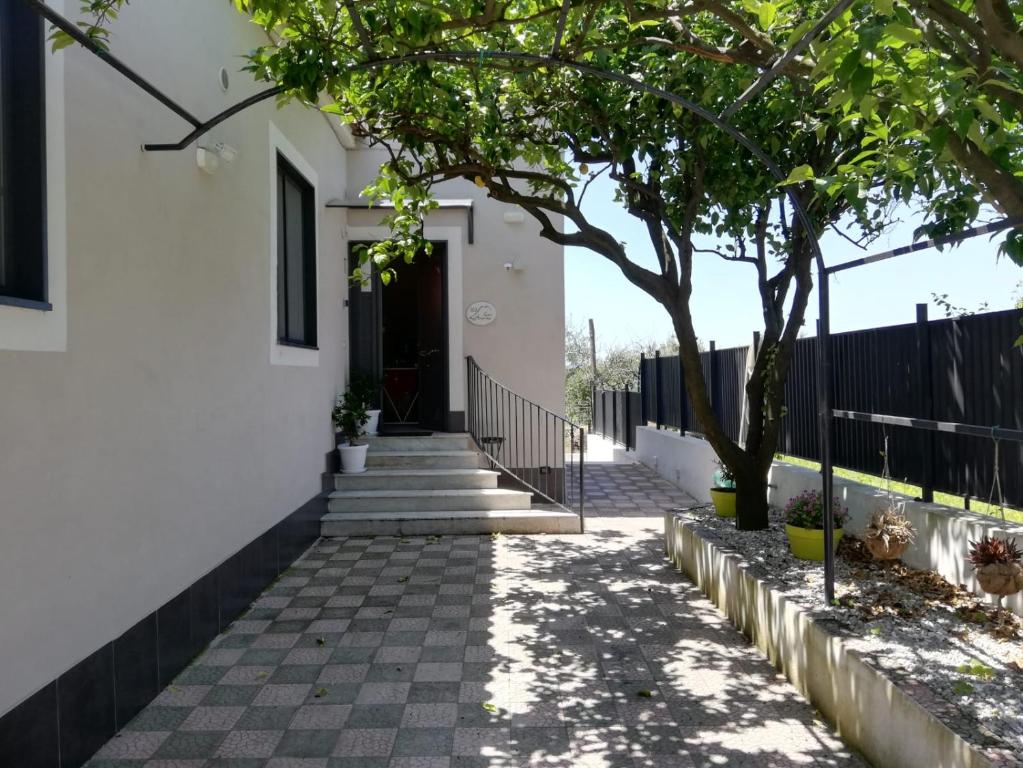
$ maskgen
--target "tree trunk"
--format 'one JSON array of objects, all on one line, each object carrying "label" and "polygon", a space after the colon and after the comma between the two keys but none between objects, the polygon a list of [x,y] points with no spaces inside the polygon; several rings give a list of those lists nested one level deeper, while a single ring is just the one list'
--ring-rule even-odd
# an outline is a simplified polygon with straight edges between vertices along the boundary
[{"label": "tree trunk", "polygon": [[741,530],[762,530],[768,528],[768,473],[766,469],[761,469],[753,457],[743,453],[743,458],[738,467],[734,468],[736,483],[736,529]]}]

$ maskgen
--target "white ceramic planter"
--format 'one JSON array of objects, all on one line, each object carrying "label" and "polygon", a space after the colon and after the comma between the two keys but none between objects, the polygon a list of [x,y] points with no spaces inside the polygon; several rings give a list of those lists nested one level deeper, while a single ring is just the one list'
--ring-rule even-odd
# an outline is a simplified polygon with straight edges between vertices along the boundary
[{"label": "white ceramic planter", "polygon": [[364,434],[370,436],[374,436],[378,434],[379,421],[381,412],[381,409],[370,409],[366,411],[368,419],[364,427]]},{"label": "white ceramic planter", "polygon": [[366,468],[366,458],[369,446],[366,444],[353,446],[347,445],[339,446],[342,472],[346,474],[355,474],[365,472]]}]

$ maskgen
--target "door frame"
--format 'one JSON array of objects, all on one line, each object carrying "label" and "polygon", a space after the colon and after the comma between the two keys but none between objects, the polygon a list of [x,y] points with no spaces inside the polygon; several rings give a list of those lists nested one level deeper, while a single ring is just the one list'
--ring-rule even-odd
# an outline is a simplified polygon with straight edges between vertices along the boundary
[{"label": "door frame", "polygon": [[[425,235],[435,248],[432,258],[439,258],[441,270],[441,338],[441,426],[426,427],[439,431],[462,431],[464,423],[464,411],[454,412],[452,408],[452,364],[453,360],[452,339],[458,339],[460,349],[462,336],[460,326],[457,334],[453,333],[451,321],[452,264],[450,240],[431,237],[431,228],[426,228]],[[371,321],[375,338],[371,343],[370,355],[375,375],[381,379],[383,374],[383,284],[375,271],[372,278]],[[383,228],[349,228],[346,249],[346,280],[356,263],[353,254],[354,247],[361,244],[370,244],[385,238],[389,231]],[[360,284],[349,281],[349,290],[345,305],[349,308],[348,339],[348,363],[350,372],[356,370],[355,354],[357,350],[356,334],[364,332],[359,323],[352,315],[352,296],[364,293]],[[355,235],[370,231],[376,236],[364,237]],[[461,260],[459,251],[458,265],[460,273]],[[423,427],[421,417],[418,426]],[[457,284],[461,284],[460,275]]]},{"label": "door frame", "polygon": [[[448,417],[448,432],[465,432],[466,376],[464,338],[464,323],[460,319],[465,307],[463,296],[463,257],[466,239],[465,226],[426,226],[423,233],[426,240],[447,243],[447,272],[448,306],[454,310],[449,312],[448,337],[449,370]],[[384,239],[392,234],[388,228],[380,226],[345,226],[341,235],[346,242],[377,241]],[[341,251],[347,261],[348,248]],[[353,212],[348,212],[349,218],[353,217]],[[350,339],[350,332],[343,338]]]}]

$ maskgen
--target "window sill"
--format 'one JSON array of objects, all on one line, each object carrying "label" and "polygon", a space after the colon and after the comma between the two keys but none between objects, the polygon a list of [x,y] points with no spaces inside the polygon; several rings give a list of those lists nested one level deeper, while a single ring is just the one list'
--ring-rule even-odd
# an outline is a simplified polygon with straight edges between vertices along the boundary
[{"label": "window sill", "polygon": [[9,306],[48,312],[53,310],[53,305],[48,302],[9,296],[0,295],[0,305]]},{"label": "window sill", "polygon": [[281,346],[317,351],[319,348],[315,345],[310,345],[285,339],[278,339],[277,344]]}]

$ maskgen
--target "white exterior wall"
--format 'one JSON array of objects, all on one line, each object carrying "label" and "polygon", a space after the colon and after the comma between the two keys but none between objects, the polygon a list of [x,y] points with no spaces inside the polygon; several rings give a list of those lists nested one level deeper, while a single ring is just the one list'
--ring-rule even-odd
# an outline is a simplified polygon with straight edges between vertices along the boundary
[{"label": "white exterior wall", "polygon": [[[427,237],[449,242],[449,277],[458,284],[449,286],[451,411],[465,410],[465,356],[473,356],[484,370],[513,391],[558,414],[564,414],[564,248],[539,237],[540,227],[527,216],[521,225],[504,222],[504,213],[518,209],[489,199],[486,190],[460,179],[435,186],[434,195],[444,199],[472,199],[474,203],[474,244],[468,244],[466,211],[458,209],[437,210],[428,217]],[[372,181],[386,154],[380,151],[366,149],[349,152],[349,195],[353,200]],[[381,238],[387,231],[380,228],[381,211],[349,210],[347,236],[352,240]],[[467,307],[477,301],[488,301],[496,306],[496,320],[488,326],[474,326],[464,318]],[[505,270],[506,262],[515,265],[513,270]]]},{"label": "white exterior wall", "polygon": [[648,427],[637,427],[635,455],[639,462],[649,467],[670,482],[686,491],[690,496],[702,503],[710,503],[711,478],[717,469],[716,456],[708,443],[703,439]]},{"label": "white exterior wall", "polygon": [[[348,372],[346,226],[374,225],[373,214],[323,209],[327,200],[355,197],[370,177],[364,152],[346,152],[324,116],[295,104],[279,111],[271,100],[235,116],[213,130],[201,143],[227,142],[239,151],[239,159],[210,176],[197,169],[194,146],[180,152],[143,153],[142,142],[177,142],[190,127],[94,56],[73,47],[47,57],[48,248],[52,313],[0,306],[0,589],[0,715],[117,636],[317,494],[334,437],[328,411]],[[564,310],[562,250],[535,237],[535,226],[504,224],[503,210],[471,185],[455,185],[448,196],[476,197],[476,246],[467,245],[464,212],[438,212],[431,223],[461,258],[451,274],[463,297],[451,306],[452,410],[464,410],[464,355],[472,354],[499,379],[558,413],[563,411]],[[268,85],[253,83],[239,56],[266,39],[227,3],[147,1],[128,4],[112,29],[111,48],[121,59],[203,120]],[[275,342],[274,156],[278,148],[316,186],[318,253],[318,352],[285,348]],[[464,321],[465,305],[484,298],[499,308],[495,324],[479,329]],[[217,84],[220,66],[232,73],[227,94]],[[78,9],[70,0],[53,0],[54,8],[69,14]],[[506,273],[506,260],[521,268]]]},{"label": "white exterior wall", "polygon": [[[275,345],[272,203],[271,123],[290,146],[294,165],[317,169],[317,201],[345,195],[345,153],[324,117],[296,105],[279,112],[270,101],[227,121],[209,136],[238,148],[240,157],[211,177],[197,168],[194,147],[180,152],[142,153],[142,142],[177,141],[189,126],[96,58],[76,48],[48,57],[50,270],[64,273],[62,242],[67,241],[66,290],[51,291],[53,313],[0,307],[0,627],[0,715],[142,618],[319,492],[326,454],[334,445],[328,410],[345,374],[347,322],[342,305],[344,247],[340,219],[318,206],[318,356],[292,361]],[[257,30],[225,3],[190,0],[166,3],[132,2],[113,27],[112,47],[121,58],[203,119],[265,86],[252,83],[238,55],[262,42]],[[233,73],[227,94],[216,83],[221,65]]]}]

